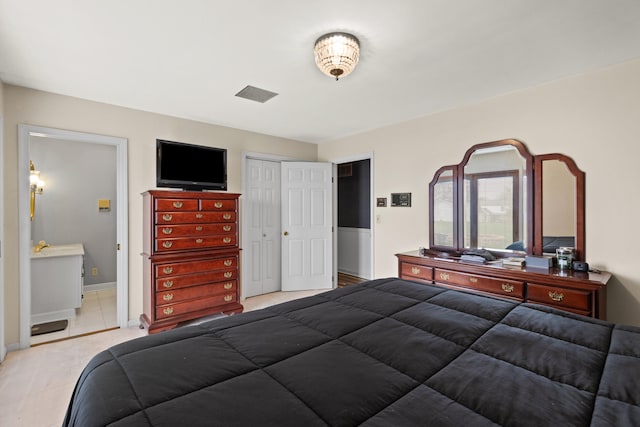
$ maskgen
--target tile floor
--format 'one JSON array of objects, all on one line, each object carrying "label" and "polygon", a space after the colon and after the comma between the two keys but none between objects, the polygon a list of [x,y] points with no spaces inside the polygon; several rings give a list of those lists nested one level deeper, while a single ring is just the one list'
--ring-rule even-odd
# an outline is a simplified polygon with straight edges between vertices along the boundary
[{"label": "tile floor", "polygon": [[[95,354],[115,344],[146,335],[146,331],[134,326],[126,329],[116,329],[92,335],[88,335],[32,347],[28,349],[10,352],[0,367],[0,426],[15,427],[37,427],[61,426],[69,400],[76,382],[83,368]],[[245,299],[243,303],[246,312],[255,310],[286,301],[313,295],[325,291],[303,291],[301,292],[278,292]]]},{"label": "tile floor", "polygon": [[116,287],[108,289],[84,292],[81,308],[76,310],[76,319],[70,319],[68,326],[65,330],[31,337],[31,344],[34,345],[56,340],[77,336],[96,331],[117,327],[116,300]]}]

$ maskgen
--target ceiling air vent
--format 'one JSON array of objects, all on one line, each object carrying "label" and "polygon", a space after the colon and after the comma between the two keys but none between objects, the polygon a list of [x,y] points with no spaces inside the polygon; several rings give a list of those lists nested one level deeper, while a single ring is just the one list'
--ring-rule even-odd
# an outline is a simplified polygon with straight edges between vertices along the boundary
[{"label": "ceiling air vent", "polygon": [[258,102],[263,103],[269,100],[278,95],[279,94],[269,91],[263,89],[248,85],[243,89],[236,94],[235,96]]}]

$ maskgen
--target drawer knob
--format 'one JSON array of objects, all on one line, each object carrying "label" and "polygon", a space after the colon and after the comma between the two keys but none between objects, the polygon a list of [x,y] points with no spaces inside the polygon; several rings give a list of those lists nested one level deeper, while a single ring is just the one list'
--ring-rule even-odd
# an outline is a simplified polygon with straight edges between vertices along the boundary
[{"label": "drawer knob", "polygon": [[169,301],[173,300],[174,295],[171,293],[163,295],[163,300],[165,301]]},{"label": "drawer knob", "polygon": [[223,243],[227,244],[231,242],[232,239],[230,237],[226,237],[224,238],[223,239]]},{"label": "drawer knob", "polygon": [[173,281],[165,281],[163,284],[164,287],[167,288],[171,288],[173,285]]},{"label": "drawer knob", "polygon": [[448,280],[450,279],[450,275],[449,274],[444,272],[440,272],[440,274],[439,275],[442,280]]},{"label": "drawer knob", "polygon": [[417,267],[412,267],[411,270],[412,274],[416,274],[416,275],[421,273],[421,269]]},{"label": "drawer knob", "polygon": [[173,206],[174,208],[178,208],[179,209],[183,207],[183,202],[178,201],[174,201],[176,202],[173,202]]},{"label": "drawer knob", "polygon": [[167,248],[171,248],[173,244],[174,243],[170,241],[166,241],[164,242],[163,243],[163,247],[169,249]]},{"label": "drawer knob", "polygon": [[549,291],[548,296],[554,301],[559,302],[563,301],[564,297],[564,294],[560,292],[554,291]]},{"label": "drawer knob", "polygon": [[225,295],[224,300],[226,302],[228,302],[232,300],[233,298],[233,296],[231,295]]},{"label": "drawer knob", "polygon": [[198,219],[202,219],[203,218],[203,214],[199,213],[194,216]]},{"label": "drawer knob", "polygon": [[214,207],[219,209],[223,207],[223,203],[221,202],[215,202],[214,205]]},{"label": "drawer knob", "polygon": [[231,289],[233,286],[234,285],[230,282],[228,282],[224,284],[224,289],[227,290]]},{"label": "drawer knob", "polygon": [[515,288],[514,285],[505,283],[504,282],[501,286],[501,287],[504,292],[511,293],[513,292]]},{"label": "drawer knob", "polygon": [[470,277],[469,280],[471,283],[477,283],[478,281],[479,280],[475,277]]},{"label": "drawer knob", "polygon": [[196,238],[196,242],[197,244],[201,244],[203,243],[203,239],[199,238],[197,240]]},{"label": "drawer knob", "polygon": [[173,271],[173,267],[164,267],[163,269],[163,273],[166,274],[171,274]]},{"label": "drawer knob", "polygon": [[224,225],[223,227],[223,231],[227,232],[231,230],[232,227],[229,225]]},{"label": "drawer knob", "polygon": [[226,212],[223,216],[224,221],[225,220],[227,220],[231,219],[231,214],[227,213]]},{"label": "drawer knob", "polygon": [[195,229],[197,231],[202,231],[203,229],[203,227],[201,226],[196,226]]},{"label": "drawer knob", "polygon": [[232,265],[233,264],[233,260],[229,259],[225,260],[224,261],[224,266],[228,266],[227,267]]},{"label": "drawer knob", "polygon": [[172,314],[174,310],[173,307],[168,307],[163,309],[163,313],[166,315],[168,315]]},{"label": "drawer knob", "polygon": [[163,217],[164,220],[167,221],[171,221],[173,217],[171,214],[164,214]]},{"label": "drawer knob", "polygon": [[225,278],[231,278],[233,276],[233,272],[225,272],[224,275]]},{"label": "drawer knob", "polygon": [[173,229],[169,227],[165,227],[167,228],[163,228],[162,231],[163,234],[168,235],[172,234]]}]

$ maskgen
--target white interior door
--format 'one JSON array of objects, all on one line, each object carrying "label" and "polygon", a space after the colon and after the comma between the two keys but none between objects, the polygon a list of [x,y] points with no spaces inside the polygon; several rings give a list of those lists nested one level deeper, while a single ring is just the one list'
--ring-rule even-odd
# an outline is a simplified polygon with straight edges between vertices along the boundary
[{"label": "white interior door", "polygon": [[248,236],[248,245],[243,249],[246,253],[246,261],[250,267],[243,278],[243,285],[245,292],[245,297],[249,297],[280,290],[281,251],[280,216],[280,162],[251,159],[247,159],[247,182],[245,203],[249,213]]},{"label": "white interior door", "polygon": [[282,192],[282,291],[290,291],[332,288],[333,235],[332,198],[332,163],[294,162],[283,162],[281,170]]}]

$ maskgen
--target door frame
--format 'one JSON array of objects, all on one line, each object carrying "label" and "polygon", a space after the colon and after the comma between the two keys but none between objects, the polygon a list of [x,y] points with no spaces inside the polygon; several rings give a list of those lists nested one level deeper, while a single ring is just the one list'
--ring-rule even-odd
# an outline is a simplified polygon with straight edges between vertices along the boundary
[{"label": "door frame", "polygon": [[31,285],[30,258],[29,182],[29,139],[32,135],[36,136],[54,138],[78,142],[116,146],[116,201],[118,208],[116,215],[116,241],[118,246],[116,254],[117,282],[116,294],[117,306],[117,323],[120,328],[128,328],[128,203],[127,152],[128,140],[124,138],[29,125],[18,124],[18,189],[19,241],[20,331],[20,348],[30,348]]},{"label": "door frame", "polygon": [[371,265],[369,274],[371,279],[375,279],[375,208],[374,175],[374,152],[367,153],[357,154],[351,156],[336,158],[331,158],[326,161],[333,163],[334,173],[333,193],[334,203],[333,209],[335,233],[334,234],[334,257],[333,261],[334,275],[334,287],[336,286],[338,278],[338,240],[337,236],[338,230],[338,194],[337,165],[355,161],[370,160],[370,196],[371,194],[370,207],[371,241],[370,248]]},{"label": "door frame", "polygon": [[[248,192],[247,186],[249,169],[246,161],[250,159],[277,162],[280,163],[284,161],[302,161],[292,157],[256,152],[242,152],[242,194],[240,198],[241,220],[241,237],[242,247],[248,247],[249,243],[249,234],[246,228],[250,222],[250,213],[248,209],[242,209],[243,205],[244,195]],[[246,257],[248,257],[248,251],[241,251],[241,256],[242,260],[241,267],[241,277],[247,277],[250,273],[250,263],[246,262]],[[246,299],[245,294],[245,290],[243,286],[240,287],[240,300],[243,301]],[[281,264],[281,254],[277,253],[280,258],[280,266]]]}]

